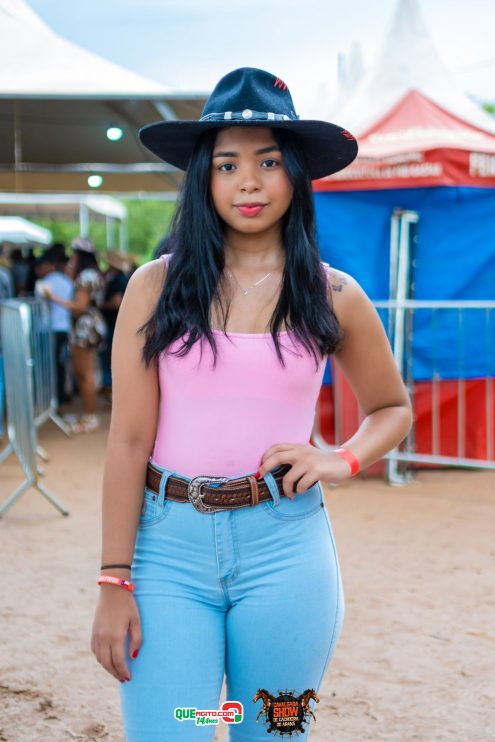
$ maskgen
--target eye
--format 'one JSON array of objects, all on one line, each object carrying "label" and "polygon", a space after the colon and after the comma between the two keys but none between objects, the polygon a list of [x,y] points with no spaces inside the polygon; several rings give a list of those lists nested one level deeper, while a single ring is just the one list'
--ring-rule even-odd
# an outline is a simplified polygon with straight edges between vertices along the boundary
[{"label": "eye", "polygon": [[223,163],[222,165],[218,166],[218,168],[217,169],[221,172],[232,172],[235,166],[231,163]]},{"label": "eye", "polygon": [[262,162],[262,167],[264,167],[268,169],[271,169],[279,165],[278,161],[274,159],[267,159]]}]

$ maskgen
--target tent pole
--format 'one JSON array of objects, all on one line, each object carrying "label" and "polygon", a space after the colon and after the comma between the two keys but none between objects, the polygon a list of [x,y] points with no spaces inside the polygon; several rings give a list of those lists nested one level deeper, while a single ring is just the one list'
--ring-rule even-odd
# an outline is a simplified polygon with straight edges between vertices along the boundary
[{"label": "tent pole", "polygon": [[80,220],[80,233],[81,237],[89,237],[89,213],[88,208],[85,203],[81,203],[79,212]]},{"label": "tent pole", "polygon": [[120,226],[119,234],[120,240],[120,250],[126,254],[128,250],[127,237],[127,219],[126,217],[120,220]]}]

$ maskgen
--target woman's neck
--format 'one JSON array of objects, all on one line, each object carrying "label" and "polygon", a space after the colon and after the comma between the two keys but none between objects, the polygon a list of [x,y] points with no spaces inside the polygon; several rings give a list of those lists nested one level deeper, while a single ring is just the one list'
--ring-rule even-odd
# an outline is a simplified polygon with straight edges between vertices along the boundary
[{"label": "woman's neck", "polygon": [[282,239],[279,231],[271,233],[264,235],[243,235],[226,233],[224,246],[225,264],[228,268],[249,272],[282,269],[285,262],[285,251],[282,243]]}]

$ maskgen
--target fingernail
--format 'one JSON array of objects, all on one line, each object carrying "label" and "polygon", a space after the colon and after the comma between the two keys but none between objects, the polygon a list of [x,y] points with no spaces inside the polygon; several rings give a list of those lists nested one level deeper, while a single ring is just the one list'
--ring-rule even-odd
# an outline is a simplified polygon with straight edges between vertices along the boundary
[{"label": "fingernail", "polygon": [[125,683],[124,679],[120,679],[119,677],[119,682],[123,683],[124,681]]},{"label": "fingernail", "polygon": [[259,471],[254,474],[256,475],[254,475],[257,480],[262,477],[261,476],[261,475]]},{"label": "fingernail", "polygon": [[131,654],[132,658],[137,658],[139,649],[137,649]]}]

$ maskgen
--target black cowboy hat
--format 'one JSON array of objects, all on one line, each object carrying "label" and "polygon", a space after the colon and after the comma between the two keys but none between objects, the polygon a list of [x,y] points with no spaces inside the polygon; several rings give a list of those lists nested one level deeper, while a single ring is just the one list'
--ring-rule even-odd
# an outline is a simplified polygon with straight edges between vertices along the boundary
[{"label": "black cowboy hat", "polygon": [[201,117],[198,121],[179,120],[173,121],[161,121],[147,125],[139,130],[139,136],[142,143],[158,157],[182,170],[186,170],[196,141],[203,132],[215,128],[237,126],[261,126],[292,131],[298,136],[306,154],[312,180],[317,179],[342,170],[356,158],[358,150],[357,141],[351,133],[336,124],[315,120],[300,120],[296,114],[291,96],[286,84],[271,73],[255,68],[239,68],[225,75],[216,86],[205,104]]}]

